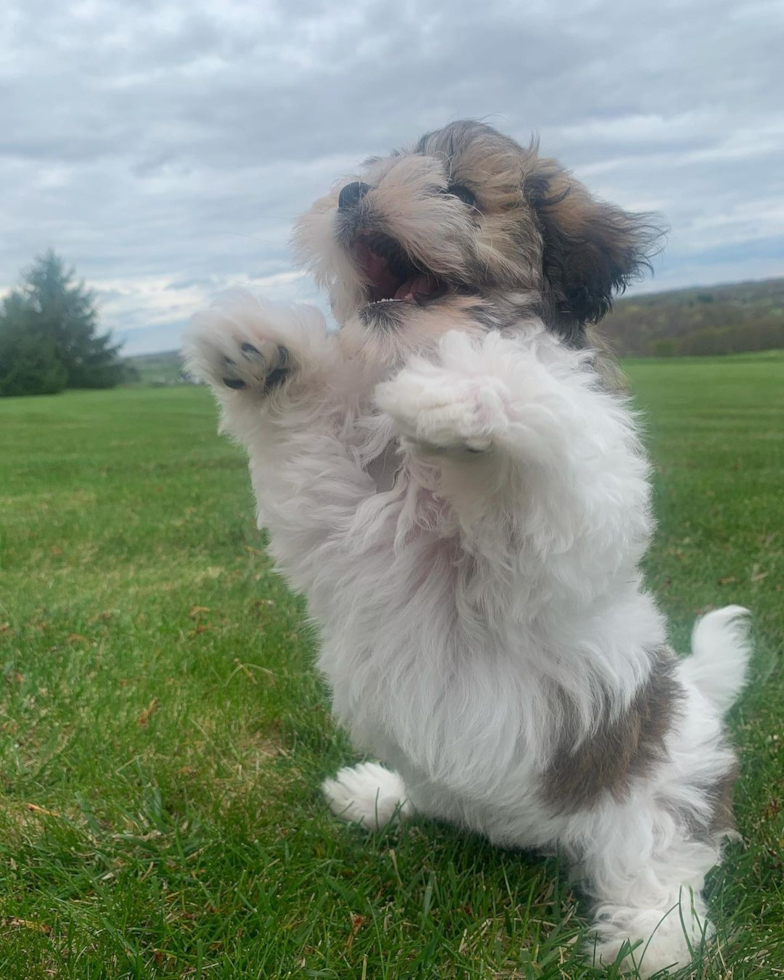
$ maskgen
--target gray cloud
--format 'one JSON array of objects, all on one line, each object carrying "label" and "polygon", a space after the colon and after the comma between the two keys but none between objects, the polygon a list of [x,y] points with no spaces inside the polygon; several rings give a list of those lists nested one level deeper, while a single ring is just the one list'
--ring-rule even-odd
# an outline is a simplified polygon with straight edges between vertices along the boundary
[{"label": "gray cloud", "polygon": [[277,299],[316,298],[312,285],[292,270],[287,245],[292,221],[325,187],[364,156],[409,142],[422,131],[461,116],[480,116],[524,141],[537,132],[545,151],[558,156],[603,196],[630,207],[662,210],[672,225],[669,248],[658,264],[654,288],[780,274],[784,263],[784,117],[780,44],[784,13],[781,3],[702,0],[641,5],[615,0],[574,0],[564,4],[503,2],[358,0],[349,7],[313,0],[294,4],[232,0],[82,0],[71,4],[28,0],[5,5],[5,48],[0,64],[0,95],[6,108],[0,133],[0,192],[5,220],[0,249],[0,286],[8,287],[36,252],[53,245],[100,294],[104,324],[129,339],[128,350],[173,346],[184,323],[214,293],[230,285],[254,283]]}]

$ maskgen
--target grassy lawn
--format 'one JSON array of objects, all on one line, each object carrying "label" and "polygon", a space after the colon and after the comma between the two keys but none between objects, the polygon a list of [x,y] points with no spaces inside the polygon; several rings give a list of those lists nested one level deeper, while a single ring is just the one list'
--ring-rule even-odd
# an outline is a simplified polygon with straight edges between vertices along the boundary
[{"label": "grassy lawn", "polygon": [[[325,692],[311,668],[315,638],[302,624],[303,606],[272,573],[255,520],[244,458],[216,435],[213,403],[204,389],[135,389],[0,401],[0,979],[51,978],[438,978],[583,978],[613,976],[580,963],[575,942],[585,928],[585,910],[555,860],[493,849],[477,839],[425,820],[370,838],[329,818],[318,792],[320,778],[356,757],[330,721]],[[784,978],[784,591],[784,355],[717,360],[629,362],[626,367],[648,422],[648,440],[657,463],[657,508],[662,523],[646,572],[671,619],[673,642],[684,651],[695,615],[709,607],[737,601],[754,609],[758,647],[752,684],[730,720],[741,749],[742,775],[736,795],[741,841],[730,846],[726,862],[709,880],[720,942],[694,975],[703,978]]]}]

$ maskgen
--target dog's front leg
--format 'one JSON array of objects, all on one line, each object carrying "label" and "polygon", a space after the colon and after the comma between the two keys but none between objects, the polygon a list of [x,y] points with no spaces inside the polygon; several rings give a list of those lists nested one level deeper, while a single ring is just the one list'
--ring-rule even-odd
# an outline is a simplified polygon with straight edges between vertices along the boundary
[{"label": "dog's front leg", "polygon": [[[447,357],[434,362],[423,358],[415,358],[393,380],[380,384],[375,391],[378,406],[393,418],[402,437],[417,451],[428,454],[482,453],[501,446],[506,439],[512,416],[511,408],[512,394],[506,380],[495,373],[461,369]],[[450,335],[451,344],[442,344],[441,354],[452,352],[458,347],[468,349],[470,342],[466,336]]]},{"label": "dog's front leg", "polygon": [[380,408],[392,417],[410,453],[429,457],[439,465],[439,494],[448,502],[473,547],[498,553],[501,537],[523,541],[553,568],[553,562],[572,564],[572,572],[616,573],[627,560],[639,557],[650,530],[646,460],[639,449],[633,418],[622,398],[604,389],[585,355],[555,345],[551,338],[522,334],[516,338],[493,333],[478,339],[455,331],[445,336],[434,358],[413,358],[394,379],[378,386],[376,396]]},{"label": "dog's front leg", "polygon": [[223,407],[226,425],[231,431],[233,416],[258,411],[280,389],[293,383],[311,389],[329,375],[329,369],[335,354],[335,344],[328,334],[324,317],[317,308],[301,304],[278,306],[264,302],[252,294],[241,290],[226,295],[209,309],[194,318],[183,339],[183,349],[187,371],[193,376],[210,384]]},{"label": "dog's front leg", "polygon": [[344,376],[346,369],[334,337],[328,333],[324,318],[316,308],[301,305],[284,307],[265,304],[248,293],[235,293],[196,318],[184,337],[185,363],[194,376],[209,382],[221,406],[221,428],[247,450],[258,509],[259,523],[269,529],[273,554],[295,588],[310,590],[328,558],[323,551],[336,526],[348,524],[360,501],[376,491],[372,479],[358,466],[347,449],[343,435],[347,414],[346,400],[352,388]]}]

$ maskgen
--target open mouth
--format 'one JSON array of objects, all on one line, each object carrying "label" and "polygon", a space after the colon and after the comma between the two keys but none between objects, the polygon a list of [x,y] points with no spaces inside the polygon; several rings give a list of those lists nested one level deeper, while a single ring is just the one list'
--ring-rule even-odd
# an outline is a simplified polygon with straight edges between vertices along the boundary
[{"label": "open mouth", "polygon": [[396,240],[382,233],[358,235],[351,247],[354,260],[368,283],[368,303],[412,301],[423,304],[443,296],[449,288],[448,283],[431,272],[414,264]]}]

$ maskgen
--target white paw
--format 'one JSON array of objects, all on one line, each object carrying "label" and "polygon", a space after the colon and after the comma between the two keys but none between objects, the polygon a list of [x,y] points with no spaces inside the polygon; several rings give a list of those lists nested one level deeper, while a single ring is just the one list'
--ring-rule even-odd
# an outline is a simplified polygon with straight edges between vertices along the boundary
[{"label": "white paw", "polygon": [[378,764],[368,762],[339,770],[335,777],[324,781],[322,788],[333,814],[348,822],[356,823],[373,830],[382,828],[395,818],[402,819],[414,814],[414,808],[406,798],[404,783],[398,775]]},{"label": "white paw", "polygon": [[324,319],[317,310],[303,306],[286,308],[266,304],[250,293],[237,291],[225,296],[210,309],[194,317],[183,338],[183,349],[187,370],[195,377],[206,381],[219,391],[253,391],[260,394],[266,394],[286,381],[299,366],[300,359],[313,334],[320,331]]},{"label": "white paw", "polygon": [[689,906],[689,898],[684,898],[680,906],[676,906],[667,912],[656,910],[623,910],[611,921],[601,923],[597,931],[600,939],[594,950],[595,964],[608,967],[616,963],[623,947],[637,946],[621,960],[622,972],[629,971],[635,976],[647,979],[665,970],[675,971],[687,967],[714,932],[711,923]]},{"label": "white paw", "polygon": [[500,379],[490,376],[467,377],[441,368],[422,359],[416,359],[391,380],[376,387],[376,401],[380,408],[394,419],[403,437],[431,449],[482,451],[490,448],[494,439],[505,431],[509,424],[508,407],[510,392]]}]

